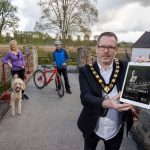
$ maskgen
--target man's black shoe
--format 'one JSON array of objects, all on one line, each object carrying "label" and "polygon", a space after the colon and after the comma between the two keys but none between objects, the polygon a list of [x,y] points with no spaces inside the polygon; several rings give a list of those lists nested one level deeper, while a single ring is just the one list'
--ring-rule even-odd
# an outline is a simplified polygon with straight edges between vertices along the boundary
[{"label": "man's black shoe", "polygon": [[65,92],[69,93],[67,94],[71,94],[73,93],[69,90]]},{"label": "man's black shoe", "polygon": [[23,99],[27,99],[28,101],[29,97],[25,94],[23,94]]}]

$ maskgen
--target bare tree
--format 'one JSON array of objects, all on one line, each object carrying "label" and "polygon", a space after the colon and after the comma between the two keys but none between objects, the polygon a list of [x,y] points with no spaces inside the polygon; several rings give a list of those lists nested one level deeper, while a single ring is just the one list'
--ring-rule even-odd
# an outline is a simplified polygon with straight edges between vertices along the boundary
[{"label": "bare tree", "polygon": [[18,24],[19,18],[15,16],[15,14],[17,11],[17,7],[13,6],[8,0],[0,0],[0,37],[2,33],[2,31],[3,31],[7,29],[12,30],[10,29],[14,29],[18,27]]},{"label": "bare tree", "polygon": [[92,0],[40,0],[39,4],[42,10],[42,15],[39,22],[36,22],[35,29],[47,30],[50,30],[50,32],[55,33],[61,33],[61,36],[64,44],[65,46],[65,41],[68,34],[76,33],[80,32],[84,32],[85,33],[90,31],[90,25],[97,21],[98,12]]}]

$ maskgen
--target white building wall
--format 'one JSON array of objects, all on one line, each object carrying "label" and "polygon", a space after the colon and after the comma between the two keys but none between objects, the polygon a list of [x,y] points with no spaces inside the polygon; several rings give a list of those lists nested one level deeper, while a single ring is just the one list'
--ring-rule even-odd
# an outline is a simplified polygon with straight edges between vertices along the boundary
[{"label": "white building wall", "polygon": [[150,56],[150,48],[132,48],[131,61],[135,61],[136,58],[140,56],[145,56],[143,57],[149,58]]}]

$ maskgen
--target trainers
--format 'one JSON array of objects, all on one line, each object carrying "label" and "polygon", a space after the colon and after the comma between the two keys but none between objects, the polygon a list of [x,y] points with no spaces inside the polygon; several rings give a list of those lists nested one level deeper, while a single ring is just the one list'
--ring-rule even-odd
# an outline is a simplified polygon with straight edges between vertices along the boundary
[{"label": "trainers", "polygon": [[25,94],[23,94],[23,98],[25,99],[29,99],[29,97]]},{"label": "trainers", "polygon": [[72,94],[71,90],[69,90],[65,91],[69,94]]}]

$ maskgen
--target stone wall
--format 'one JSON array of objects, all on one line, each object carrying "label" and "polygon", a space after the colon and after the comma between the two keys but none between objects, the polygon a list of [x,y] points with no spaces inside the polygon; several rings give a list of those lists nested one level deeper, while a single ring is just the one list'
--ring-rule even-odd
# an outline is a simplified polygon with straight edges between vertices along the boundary
[{"label": "stone wall", "polygon": [[85,66],[83,65],[93,63],[91,62],[95,59],[91,59],[94,57],[92,56],[91,56],[90,52],[90,48],[83,48],[81,47],[77,49],[78,56],[77,65],[77,69],[80,67]]},{"label": "stone wall", "polygon": [[134,122],[134,127],[133,125],[132,131],[133,137],[138,144],[140,148],[140,150],[150,150],[150,128],[149,130],[150,126],[150,110],[146,109],[141,109],[141,111],[140,116],[138,120]]},{"label": "stone wall", "polygon": [[33,46],[25,46],[25,56],[27,56],[26,62],[26,66],[28,71],[31,71],[32,68],[34,72],[37,68],[38,66],[38,58],[37,49]]}]

